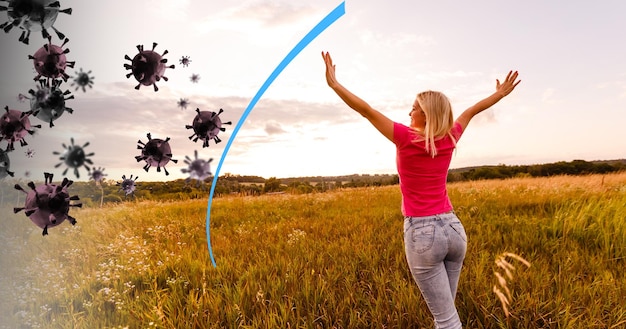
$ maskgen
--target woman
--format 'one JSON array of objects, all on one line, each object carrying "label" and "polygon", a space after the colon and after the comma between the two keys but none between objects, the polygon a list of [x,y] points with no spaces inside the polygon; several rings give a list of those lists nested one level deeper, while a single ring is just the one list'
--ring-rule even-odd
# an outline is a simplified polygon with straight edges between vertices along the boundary
[{"label": "woman", "polygon": [[509,72],[503,83],[496,79],[496,90],[493,94],[470,107],[454,121],[450,102],[444,94],[434,91],[426,91],[418,94],[409,115],[411,119],[410,126],[394,122],[373,108],[365,101],[353,94],[339,83],[335,76],[335,67],[329,54],[322,52],[322,56],[325,62],[327,83],[347,105],[369,120],[375,128],[396,145],[397,154],[396,159],[402,197],[402,212],[404,216],[404,242],[407,261],[413,276],[434,318],[436,328],[461,328],[461,323],[454,303],[460,274],[467,247],[466,236],[463,226],[454,212],[446,191],[446,180],[452,154],[457,142],[474,116],[490,107],[509,94],[519,84],[517,72]]}]

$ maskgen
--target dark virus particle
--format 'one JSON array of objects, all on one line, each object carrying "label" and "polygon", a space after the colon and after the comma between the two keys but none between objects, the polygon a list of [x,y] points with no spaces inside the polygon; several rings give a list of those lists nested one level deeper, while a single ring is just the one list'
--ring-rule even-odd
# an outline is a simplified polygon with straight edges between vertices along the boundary
[{"label": "dark virus particle", "polygon": [[29,172],[28,170],[24,172],[24,176],[27,177],[31,176],[30,175],[30,170]]},{"label": "dark virus particle", "polygon": [[84,148],[89,145],[89,141],[81,146],[79,146],[74,144],[74,138],[71,138],[71,145],[67,145],[63,144],[62,145],[66,150],[62,153],[54,151],[53,154],[56,155],[61,155],[60,160],[63,161],[54,166],[57,168],[64,163],[68,166],[63,172],[62,175],[66,174],[69,168],[74,168],[74,173],[77,178],[80,178],[78,170],[83,165],[89,173],[90,167],[84,163],[93,164],[91,160],[87,157],[93,156],[95,154],[93,152],[88,154],[85,153]]},{"label": "dark virus particle", "polygon": [[54,126],[53,121],[57,120],[66,110],[69,114],[73,113],[73,109],[66,106],[66,101],[74,98],[74,97],[69,90],[63,91],[60,88],[61,80],[52,80],[52,84],[48,79],[40,79],[37,91],[30,89],[29,91],[30,106],[34,116],[43,121],[48,122],[50,127]]},{"label": "dark virus particle", "polygon": [[189,104],[189,100],[185,98],[180,98],[180,99],[177,103],[178,107],[180,107],[182,109],[186,109]]},{"label": "dark virus particle", "polygon": [[137,186],[136,181],[138,178],[138,176],[133,179],[133,174],[132,176],[131,174],[129,178],[126,178],[126,175],[122,175],[122,182],[117,182],[116,186],[120,186],[120,187],[119,191],[123,191],[126,197],[127,196],[133,194],[133,196]]},{"label": "dark virus particle", "polygon": [[213,174],[210,171],[210,164],[213,160],[211,157],[208,161],[203,159],[199,159],[197,150],[194,151],[195,160],[185,155],[185,163],[189,166],[180,170],[184,173],[188,173],[189,177],[185,180],[188,182],[192,179],[195,179],[199,183],[203,182]]},{"label": "dark virus particle", "polygon": [[153,85],[155,93],[158,89],[156,83],[162,79],[168,82],[168,78],[164,74],[166,68],[170,68],[174,69],[175,65],[166,66],[167,59],[163,58],[168,52],[166,49],[161,55],[153,51],[157,45],[157,43],[153,42],[152,50],[144,50],[143,45],[137,45],[138,52],[132,59],[127,55],[125,55],[125,59],[131,61],[131,64],[124,64],[124,68],[132,71],[125,76],[129,79],[132,75],[140,83],[134,88],[138,90],[141,85],[148,86]]},{"label": "dark virus particle", "polygon": [[66,38],[61,46],[53,45],[49,36],[48,39],[48,44],[44,44],[44,46],[38,49],[33,55],[29,55],[28,58],[33,60],[34,68],[38,74],[35,76],[34,80],[39,80],[42,76],[51,79],[62,79],[66,82],[69,76],[64,70],[68,67],[73,68],[75,63],[74,61],[67,61],[66,54],[70,52],[69,48],[63,49],[62,47],[70,40]]},{"label": "dark virus particle", "polygon": [[156,138],[152,138],[150,133],[147,133],[148,142],[144,143],[139,139],[137,149],[141,149],[141,155],[134,157],[139,162],[144,160],[147,164],[142,168],[147,172],[151,166],[157,166],[157,172],[161,171],[162,166],[166,175],[170,175],[165,166],[170,160],[176,164],[178,160],[172,159],[171,148],[169,144],[170,137],[168,137],[164,140]]},{"label": "dark virus particle", "polygon": [[220,131],[225,131],[225,129],[221,126],[225,124],[231,125],[231,122],[222,122],[219,116],[223,111],[221,108],[218,113],[210,111],[200,111],[198,107],[196,110],[197,114],[193,120],[192,125],[186,125],[186,129],[193,129],[194,134],[189,137],[190,141],[192,138],[195,143],[199,139],[203,140],[203,148],[209,146],[209,142],[212,138],[217,143],[221,142],[221,139],[217,136]]},{"label": "dark virus particle", "polygon": [[19,95],[18,93],[17,100],[21,103],[22,103],[27,99],[29,98],[25,95],[21,93]]},{"label": "dark virus particle", "polygon": [[14,150],[13,142],[20,141],[21,146],[28,145],[24,138],[27,134],[33,135],[35,131],[30,128],[41,128],[41,125],[31,125],[29,118],[33,111],[23,112],[16,110],[10,109],[5,105],[5,113],[0,118],[0,140],[6,139],[8,143],[6,150],[10,151]]},{"label": "dark virus particle", "polygon": [[191,61],[189,56],[182,56],[182,58],[178,61],[184,66],[182,67],[187,67],[191,62]]},{"label": "dark virus particle", "polygon": [[0,150],[0,179],[5,178],[3,177],[9,176],[13,177],[14,176],[14,172],[10,171],[10,160],[8,154],[8,153],[3,150]]},{"label": "dark virus particle", "polygon": [[15,189],[22,191],[26,193],[25,206],[21,208],[14,208],[14,213],[24,210],[27,217],[29,217],[34,224],[43,229],[42,235],[48,235],[48,228],[59,225],[67,219],[72,225],[76,225],[76,219],[69,215],[70,207],[82,207],[82,204],[71,204],[79,199],[78,195],[70,196],[68,192],[68,187],[74,182],[65,178],[60,185],[52,184],[53,173],[44,173],[45,180],[44,184],[37,186],[31,181],[27,184],[32,190],[26,191],[18,184],[15,185]]},{"label": "dark virus particle", "polygon": [[200,75],[198,74],[192,74],[190,78],[190,81],[194,83],[198,83],[198,82],[200,79]]},{"label": "dark virus particle", "polygon": [[70,86],[72,87],[76,85],[75,91],[76,91],[80,88],[82,88],[83,92],[86,92],[86,87],[92,88],[94,77],[89,75],[92,71],[85,72],[84,73],[82,68],[80,68],[80,70],[77,74],[76,76],[72,77],[73,81]]},{"label": "dark virus particle", "polygon": [[35,152],[33,149],[28,148],[26,152],[25,150],[25,153],[28,158],[32,158],[34,156]]},{"label": "dark virus particle", "polygon": [[57,30],[53,25],[55,22],[59,13],[72,14],[71,8],[61,10],[59,1],[49,0],[0,0],[0,2],[6,2],[6,6],[0,6],[0,11],[7,11],[8,21],[0,25],[0,26],[7,34],[14,27],[18,27],[23,30],[18,40],[25,44],[29,43],[30,32],[41,31],[44,39],[50,37],[46,29],[51,28],[56,32],[59,39],[64,39],[65,35]]},{"label": "dark virus particle", "polygon": [[104,168],[99,167],[89,171],[90,176],[89,180],[93,180],[97,183],[100,183],[104,178],[104,177],[108,175],[104,173]]}]

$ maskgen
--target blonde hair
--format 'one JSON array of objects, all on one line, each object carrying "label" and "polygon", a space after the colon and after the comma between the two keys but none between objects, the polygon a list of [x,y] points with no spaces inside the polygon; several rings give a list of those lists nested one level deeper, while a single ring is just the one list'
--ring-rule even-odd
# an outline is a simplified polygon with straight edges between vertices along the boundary
[{"label": "blonde hair", "polygon": [[418,136],[413,142],[419,142],[424,141],[426,152],[430,154],[433,158],[437,155],[437,150],[435,145],[435,141],[448,135],[456,146],[456,140],[451,133],[454,123],[452,108],[449,99],[441,92],[428,90],[417,94],[416,100],[421,108],[425,115],[425,126],[423,131],[414,129]]}]

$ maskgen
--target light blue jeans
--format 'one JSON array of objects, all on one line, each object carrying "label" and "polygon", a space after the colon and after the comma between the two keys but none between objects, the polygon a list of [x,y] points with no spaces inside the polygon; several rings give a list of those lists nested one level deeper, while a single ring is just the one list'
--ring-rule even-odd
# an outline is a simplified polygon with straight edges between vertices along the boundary
[{"label": "light blue jeans", "polygon": [[404,224],[404,240],[406,257],[411,272],[434,318],[436,328],[463,328],[454,303],[461,270],[467,247],[467,237],[463,226],[454,212],[443,214],[421,217],[405,217]]}]

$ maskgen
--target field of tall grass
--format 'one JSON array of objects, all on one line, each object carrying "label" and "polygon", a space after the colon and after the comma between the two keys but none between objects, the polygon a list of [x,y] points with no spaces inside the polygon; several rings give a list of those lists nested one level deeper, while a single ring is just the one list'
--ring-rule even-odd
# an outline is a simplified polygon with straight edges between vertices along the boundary
[{"label": "field of tall grass", "polygon": [[[346,189],[314,194],[215,198],[212,206],[211,240],[217,267],[213,267],[209,257],[205,230],[206,200],[166,203],[135,201],[102,208],[70,209],[79,222],[73,227],[68,222],[50,229],[47,237],[21,212],[14,215],[11,208],[1,209],[0,243],[0,328],[433,328],[433,322],[408,269],[404,255],[399,187]],[[516,179],[454,183],[449,185],[449,194],[468,235],[468,249],[457,298],[457,309],[466,328],[626,328],[626,173],[606,175]],[[506,276],[496,262],[506,252],[524,257],[531,267],[509,258],[511,278]],[[505,280],[510,293],[507,306],[494,291],[499,277]]]}]

